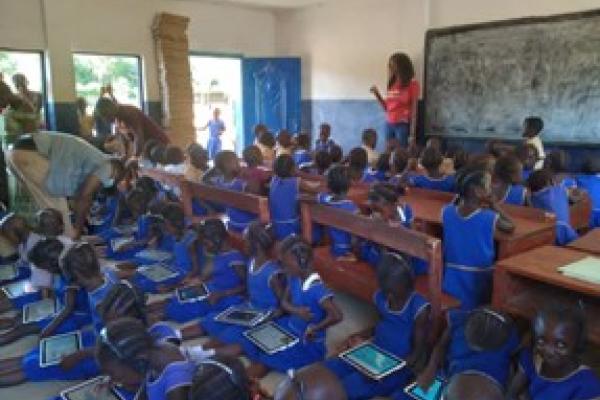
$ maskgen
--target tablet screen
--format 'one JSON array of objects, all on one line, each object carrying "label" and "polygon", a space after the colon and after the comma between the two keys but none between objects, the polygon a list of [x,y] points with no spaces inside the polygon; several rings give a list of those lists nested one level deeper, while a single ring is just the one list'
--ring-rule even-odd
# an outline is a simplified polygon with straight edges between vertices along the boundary
[{"label": "tablet screen", "polygon": [[179,300],[183,302],[197,299],[206,297],[208,294],[207,288],[203,285],[199,285],[197,286],[192,286],[178,289],[177,291]]},{"label": "tablet screen", "polygon": [[383,351],[373,344],[371,343],[364,343],[342,354],[341,357],[351,364],[373,377],[379,379],[404,366],[404,361],[394,356]]},{"label": "tablet screen", "polygon": [[170,253],[158,250],[151,249],[147,249],[141,251],[136,254],[136,258],[137,257],[157,262],[163,262],[170,259],[171,258],[171,254]]},{"label": "tablet screen", "polygon": [[61,393],[61,397],[65,400],[123,400],[123,399],[114,388],[105,386],[105,377],[98,377],[67,389]]},{"label": "tablet screen", "polygon": [[290,334],[275,324],[271,322],[258,327],[246,332],[249,338],[253,341],[266,352],[270,354],[284,349],[292,345],[298,341],[298,338]]},{"label": "tablet screen", "polygon": [[408,395],[417,400],[439,400],[441,397],[443,386],[443,382],[440,378],[436,378],[428,390],[424,390],[415,383],[408,386],[405,391]]},{"label": "tablet screen", "polygon": [[174,271],[163,265],[158,264],[156,265],[146,266],[139,269],[139,272],[145,276],[149,279],[155,282],[161,282],[177,276],[178,274]]},{"label": "tablet screen", "polygon": [[79,332],[72,332],[66,334],[58,335],[44,339],[40,343],[40,363],[42,367],[52,365],[58,364],[64,356],[77,352],[80,348],[80,336]]},{"label": "tablet screen", "polygon": [[6,285],[2,287],[8,298],[16,298],[24,295],[28,293],[32,293],[36,291],[29,280],[25,280],[16,282]]},{"label": "tablet screen", "polygon": [[230,313],[227,316],[228,319],[237,320],[243,322],[248,322],[248,323],[252,321],[259,316],[260,316],[260,313],[253,311],[235,310]]},{"label": "tablet screen", "polygon": [[127,236],[129,237],[124,237],[112,239],[111,242],[111,247],[114,251],[118,251],[125,246],[134,242],[134,238],[131,236]]},{"label": "tablet screen", "polygon": [[57,302],[53,299],[45,299],[40,301],[33,303],[28,304],[23,307],[23,322],[28,323],[42,320],[53,316],[57,314]]}]

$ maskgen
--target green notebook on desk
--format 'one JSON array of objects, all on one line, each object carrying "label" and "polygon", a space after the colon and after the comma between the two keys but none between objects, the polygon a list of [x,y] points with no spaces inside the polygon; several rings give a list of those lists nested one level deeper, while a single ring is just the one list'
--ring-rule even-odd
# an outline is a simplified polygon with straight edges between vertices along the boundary
[{"label": "green notebook on desk", "polygon": [[557,269],[564,275],[572,278],[600,285],[600,258],[592,257],[587,257],[578,261],[559,268]]}]

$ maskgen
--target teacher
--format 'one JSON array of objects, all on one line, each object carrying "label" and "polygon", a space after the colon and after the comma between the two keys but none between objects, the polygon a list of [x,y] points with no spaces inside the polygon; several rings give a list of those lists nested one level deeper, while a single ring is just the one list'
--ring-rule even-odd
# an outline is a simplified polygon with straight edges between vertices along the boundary
[{"label": "teacher", "polygon": [[390,57],[388,65],[388,75],[387,94],[385,100],[376,86],[372,86],[370,90],[374,95],[386,113],[387,127],[387,140],[397,139],[402,146],[407,146],[410,138],[410,143],[414,143],[416,138],[416,127],[417,107],[420,91],[420,85],[415,78],[414,66],[409,56],[404,53],[395,53]]}]

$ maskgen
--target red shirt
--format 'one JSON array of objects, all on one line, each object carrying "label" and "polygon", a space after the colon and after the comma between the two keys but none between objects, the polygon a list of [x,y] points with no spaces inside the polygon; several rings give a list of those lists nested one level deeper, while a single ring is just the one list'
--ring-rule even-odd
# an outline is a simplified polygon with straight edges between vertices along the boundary
[{"label": "red shirt", "polygon": [[401,86],[400,82],[395,83],[388,91],[385,102],[386,104],[386,115],[388,123],[399,123],[403,122],[410,123],[412,119],[412,109],[413,103],[419,99],[420,91],[420,84],[414,79],[405,87]]}]

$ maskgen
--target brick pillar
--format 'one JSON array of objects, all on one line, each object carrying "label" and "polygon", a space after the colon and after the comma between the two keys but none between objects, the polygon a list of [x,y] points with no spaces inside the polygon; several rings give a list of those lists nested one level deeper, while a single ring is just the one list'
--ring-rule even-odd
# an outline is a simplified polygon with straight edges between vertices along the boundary
[{"label": "brick pillar", "polygon": [[193,111],[193,93],[191,81],[191,73],[189,61],[189,49],[187,33],[189,18],[166,13],[161,13],[156,15],[153,25],[152,30],[155,43],[158,67],[159,85],[162,105],[163,117],[162,124],[168,132],[172,142],[183,148],[196,140],[193,122],[194,118]]}]

